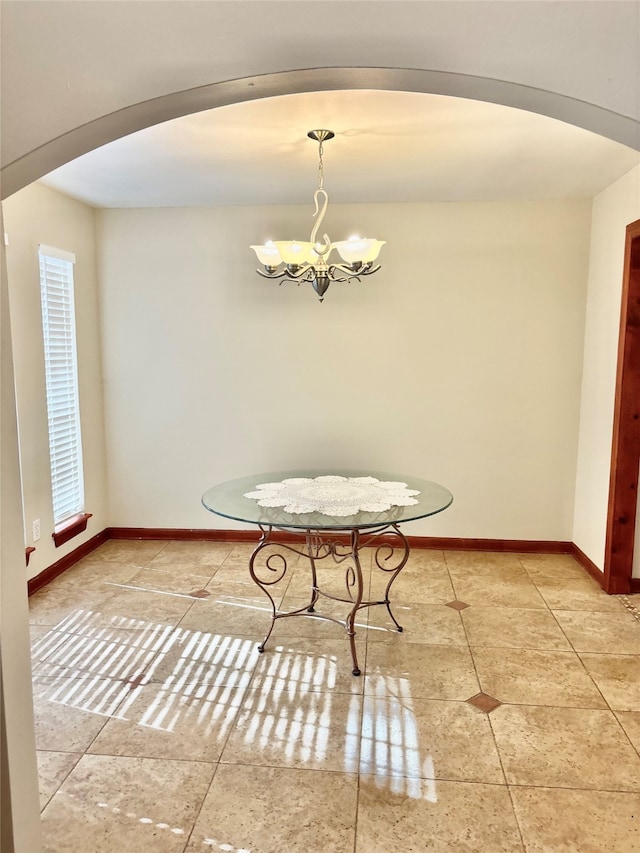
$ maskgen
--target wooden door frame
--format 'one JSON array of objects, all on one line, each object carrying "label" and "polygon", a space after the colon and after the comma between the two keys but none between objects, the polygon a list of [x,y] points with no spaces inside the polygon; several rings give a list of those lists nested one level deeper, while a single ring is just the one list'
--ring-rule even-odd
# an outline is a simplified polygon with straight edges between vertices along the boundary
[{"label": "wooden door frame", "polygon": [[613,594],[628,594],[636,584],[632,584],[632,574],[640,456],[640,219],[627,226],[626,233],[616,387],[613,430],[603,586],[606,592]]}]

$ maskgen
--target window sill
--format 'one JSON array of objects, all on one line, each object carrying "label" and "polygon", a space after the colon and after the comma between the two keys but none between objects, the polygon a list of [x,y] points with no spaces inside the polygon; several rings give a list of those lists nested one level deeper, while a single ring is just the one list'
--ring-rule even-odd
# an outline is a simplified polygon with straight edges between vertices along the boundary
[{"label": "window sill", "polygon": [[52,537],[56,548],[62,545],[68,541],[86,530],[88,520],[93,515],[89,513],[81,513],[67,520],[55,528]]}]

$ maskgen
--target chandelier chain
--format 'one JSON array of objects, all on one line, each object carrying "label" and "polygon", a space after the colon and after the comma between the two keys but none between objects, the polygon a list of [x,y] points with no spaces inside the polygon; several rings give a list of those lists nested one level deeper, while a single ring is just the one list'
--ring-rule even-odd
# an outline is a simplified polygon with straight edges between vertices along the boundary
[{"label": "chandelier chain", "polygon": [[319,153],[318,176],[318,189],[323,189],[324,176],[323,157],[323,144],[321,139],[319,142]]}]

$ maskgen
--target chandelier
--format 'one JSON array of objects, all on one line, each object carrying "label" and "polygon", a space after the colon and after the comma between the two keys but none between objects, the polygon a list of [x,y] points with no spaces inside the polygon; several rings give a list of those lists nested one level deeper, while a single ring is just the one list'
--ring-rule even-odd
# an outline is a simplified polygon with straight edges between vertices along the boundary
[{"label": "chandelier", "polygon": [[[321,302],[331,282],[348,282],[376,272],[380,269],[380,265],[373,265],[385,241],[355,237],[332,244],[326,232],[318,242],[317,235],[328,208],[328,195],[324,188],[323,143],[336,135],[331,130],[311,130],[307,136],[319,143],[318,186],[314,194],[315,211],[312,216],[317,218],[308,242],[290,241],[268,241],[263,245],[251,245],[264,269],[255,270],[262,276],[269,279],[290,280],[300,282],[310,282]],[[339,254],[343,263],[330,263],[329,257],[334,248]]]}]

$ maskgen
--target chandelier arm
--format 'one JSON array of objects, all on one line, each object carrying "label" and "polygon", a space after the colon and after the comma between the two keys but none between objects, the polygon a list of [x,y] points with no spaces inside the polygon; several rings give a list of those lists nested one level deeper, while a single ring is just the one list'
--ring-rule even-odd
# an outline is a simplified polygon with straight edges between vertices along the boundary
[{"label": "chandelier arm", "polygon": [[263,277],[271,280],[281,278],[287,275],[287,271],[286,270],[279,272],[277,268],[274,272],[268,272],[257,268],[256,271],[259,275]]},{"label": "chandelier arm", "polygon": [[329,268],[329,275],[331,276],[334,270],[344,273],[349,279],[354,278],[358,278],[364,275],[369,275],[376,272],[381,269],[381,265],[369,267],[365,265],[361,268],[357,270],[353,270],[349,266],[341,264],[332,264]]},{"label": "chandelier arm", "polygon": [[[360,281],[359,277],[360,273],[353,272],[348,270],[340,269],[336,266],[331,266],[328,271],[328,277],[331,282],[349,282],[355,280]],[[337,269],[338,271],[345,274],[337,275],[336,273]]]},{"label": "chandelier arm", "polygon": [[284,278],[294,280],[301,280],[310,273],[313,273],[314,269],[311,265],[302,265],[298,270],[293,271],[285,267],[284,269],[277,268],[272,272],[264,271],[257,268],[256,272],[263,277],[273,280],[273,279]]},{"label": "chandelier arm", "polygon": [[292,280],[301,280],[306,277],[308,277],[309,273],[313,273],[314,267],[308,264],[306,265],[302,265],[298,271],[292,271],[288,269],[285,270],[285,274]]}]

